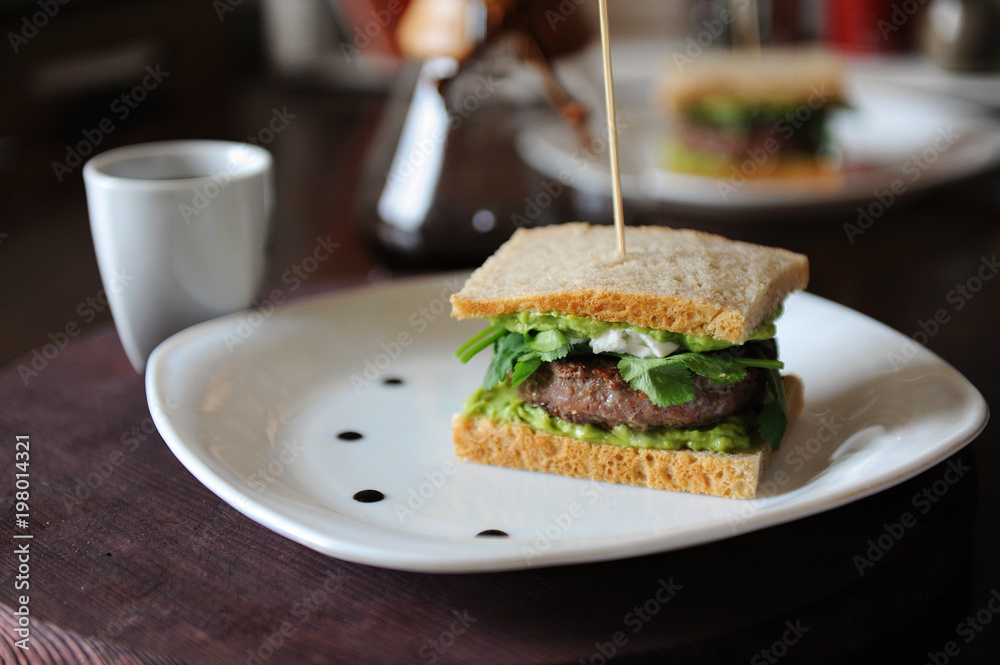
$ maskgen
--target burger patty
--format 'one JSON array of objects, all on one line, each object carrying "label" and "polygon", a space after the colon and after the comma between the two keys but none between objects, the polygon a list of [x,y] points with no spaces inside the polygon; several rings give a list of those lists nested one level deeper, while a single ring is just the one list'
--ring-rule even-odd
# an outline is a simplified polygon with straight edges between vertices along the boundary
[{"label": "burger patty", "polygon": [[774,126],[764,127],[754,126],[748,129],[733,129],[701,124],[690,124],[683,127],[678,135],[681,142],[690,150],[709,153],[736,158],[747,158],[752,150],[773,159],[779,158],[781,153],[793,152],[814,155],[819,152],[820,146],[815,139],[803,131],[785,137]]},{"label": "burger patty", "polygon": [[551,414],[576,424],[591,424],[609,427],[624,424],[637,429],[647,429],[666,426],[685,427],[709,424],[737,412],[745,406],[762,400],[766,386],[761,370],[748,367],[747,376],[742,382],[712,386],[707,378],[694,374],[693,383],[696,394],[693,400],[681,405],[662,407],[653,404],[647,395],[630,387],[617,369],[617,357],[605,355],[584,355],[568,357],[544,364],[517,388],[517,392],[528,404],[541,407]]}]

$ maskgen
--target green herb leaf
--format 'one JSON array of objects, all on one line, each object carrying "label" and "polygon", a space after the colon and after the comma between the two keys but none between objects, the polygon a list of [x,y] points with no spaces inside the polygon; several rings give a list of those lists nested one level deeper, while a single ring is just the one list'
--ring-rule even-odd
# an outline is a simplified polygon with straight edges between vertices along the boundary
[{"label": "green herb leaf", "polygon": [[779,370],[784,368],[784,363],[779,360],[775,360],[764,358],[736,358],[733,360],[746,367],[753,367]]},{"label": "green herb leaf", "polygon": [[488,390],[504,381],[511,375],[512,387],[516,387],[532,374],[544,362],[550,362],[568,355],[573,348],[567,337],[558,331],[548,331],[535,335],[524,335],[520,333],[509,332],[504,329],[494,343],[494,355],[484,378],[483,389]]},{"label": "green herb leaf", "polygon": [[785,433],[788,421],[787,404],[783,381],[778,370],[774,369],[768,369],[765,374],[772,394],[762,408],[758,421],[759,434],[770,444],[772,450],[778,450]]},{"label": "green herb leaf", "polygon": [[537,353],[539,358],[544,362],[550,362],[566,356],[573,348],[571,342],[561,331],[551,330],[532,335],[525,335],[525,348]]},{"label": "green herb leaf", "polygon": [[541,353],[551,353],[560,350],[562,347],[570,345],[569,341],[565,334],[557,330],[548,330],[540,332],[530,332],[525,334],[524,339],[524,344],[527,349]]},{"label": "green herb leaf", "polygon": [[665,358],[639,358],[632,356],[621,356],[617,366],[622,376],[631,387],[647,395],[654,404],[661,407],[667,407],[681,404],[691,401],[695,396],[691,372],[679,356],[669,356]]},{"label": "green herb leaf", "polygon": [[488,390],[496,385],[504,382],[525,350],[524,346],[523,335],[515,333],[505,333],[494,342],[494,354],[484,378],[483,389]]},{"label": "green herb leaf", "polygon": [[495,324],[480,331],[468,340],[456,350],[455,355],[460,359],[463,364],[467,362],[481,351],[494,343],[494,342],[507,331],[500,324]]},{"label": "green herb leaf", "polygon": [[739,359],[690,352],[676,354],[663,358],[639,358],[631,356],[620,356],[618,367],[623,377],[633,389],[644,392],[656,406],[667,407],[685,403],[694,398],[695,392],[692,382],[692,373],[706,377],[712,385],[736,383],[746,378],[746,369]]},{"label": "green herb leaf", "polygon": [[719,385],[739,382],[746,378],[746,370],[744,366],[734,359],[721,356],[714,356],[695,353],[686,353],[675,356],[689,368],[694,373],[708,378],[711,385]]},{"label": "green herb leaf", "polygon": [[788,406],[782,378],[779,371],[785,365],[779,361],[770,359],[777,356],[776,340],[769,340],[761,344],[748,345],[748,350],[754,357],[740,358],[744,364],[763,368],[770,393],[762,408],[758,418],[758,432],[762,438],[768,442],[773,450],[777,451],[788,427]]},{"label": "green herb leaf", "polygon": [[537,355],[533,355],[516,363],[511,373],[511,388],[517,388],[526,379],[539,368],[543,361]]}]

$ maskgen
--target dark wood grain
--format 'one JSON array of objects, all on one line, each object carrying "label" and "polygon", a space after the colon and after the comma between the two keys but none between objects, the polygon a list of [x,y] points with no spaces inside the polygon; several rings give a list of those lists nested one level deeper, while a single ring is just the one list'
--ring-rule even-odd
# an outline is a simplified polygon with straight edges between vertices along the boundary
[{"label": "dark wood grain", "polygon": [[54,627],[40,620],[33,620],[30,627],[31,635],[26,649],[18,645],[20,636],[16,632],[22,624],[15,614],[20,608],[12,610],[0,605],[0,662],[7,664],[58,665],[69,663],[84,665],[106,665],[112,663],[116,665],[187,665],[191,662],[139,653],[113,646],[97,640],[89,639],[68,631]]}]

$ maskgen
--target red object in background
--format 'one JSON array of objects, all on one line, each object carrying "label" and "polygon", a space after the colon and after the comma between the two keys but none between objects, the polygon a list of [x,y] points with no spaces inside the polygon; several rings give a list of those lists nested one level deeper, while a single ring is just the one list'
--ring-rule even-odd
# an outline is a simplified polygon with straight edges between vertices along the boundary
[{"label": "red object in background", "polygon": [[926,0],[827,0],[824,13],[826,27],[825,38],[832,47],[848,52],[880,52],[905,50],[911,46],[914,32]]},{"label": "red object in background", "polygon": [[395,36],[397,24],[410,3],[410,0],[339,0],[338,5],[345,21],[345,28],[355,47],[364,50],[371,47],[372,51],[383,55],[400,56],[400,49]]}]

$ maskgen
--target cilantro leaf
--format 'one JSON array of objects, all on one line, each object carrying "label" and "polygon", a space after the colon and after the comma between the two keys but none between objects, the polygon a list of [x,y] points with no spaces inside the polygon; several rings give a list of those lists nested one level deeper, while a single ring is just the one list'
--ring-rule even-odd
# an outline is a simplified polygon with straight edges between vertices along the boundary
[{"label": "cilantro leaf", "polygon": [[494,343],[494,354],[485,376],[483,386],[484,391],[504,382],[525,350],[524,346],[523,335],[515,333],[508,333],[499,337]]},{"label": "cilantro leaf", "polygon": [[558,331],[548,331],[535,335],[504,331],[494,342],[494,355],[485,375],[483,389],[487,390],[505,381],[510,375],[512,387],[517,387],[544,363],[567,356],[573,348],[567,337]]},{"label": "cilantro leaf", "polygon": [[766,369],[767,381],[772,394],[762,408],[758,420],[758,427],[760,435],[770,444],[772,450],[778,450],[785,433],[788,421],[787,404],[783,381],[778,370],[774,369]]},{"label": "cilantro leaf", "polygon": [[617,366],[623,378],[634,389],[646,394],[656,406],[667,407],[685,403],[695,398],[695,391],[692,384],[691,372],[679,356],[670,356],[663,358],[639,358],[632,356],[621,356]]},{"label": "cilantro leaf", "polygon": [[524,339],[524,347],[539,353],[544,361],[549,362],[565,355],[572,346],[565,334],[557,330],[549,330],[536,333],[530,332],[525,334]]},{"label": "cilantro leaf", "polygon": [[746,367],[754,367],[766,369],[780,370],[784,368],[784,364],[781,360],[762,358],[736,358],[735,361]]},{"label": "cilantro leaf", "polygon": [[516,388],[536,370],[540,367],[543,361],[536,355],[531,355],[516,363],[511,373],[511,387]]},{"label": "cilantro leaf", "polygon": [[501,336],[507,331],[504,327],[498,324],[494,324],[480,331],[468,340],[456,350],[455,355],[460,359],[463,364],[466,363],[479,352],[493,344]]},{"label": "cilantro leaf", "polygon": [[739,382],[746,378],[746,368],[738,361],[731,358],[695,353],[686,353],[675,356],[681,361],[694,373],[708,378],[711,385],[719,385]]},{"label": "cilantro leaf", "polygon": [[639,358],[631,356],[620,356],[618,368],[624,378],[633,389],[644,392],[656,406],[667,407],[686,403],[692,400],[696,393],[692,381],[692,373],[706,377],[712,385],[735,383],[746,378],[746,369],[738,359],[692,352],[675,354],[664,358]]}]

